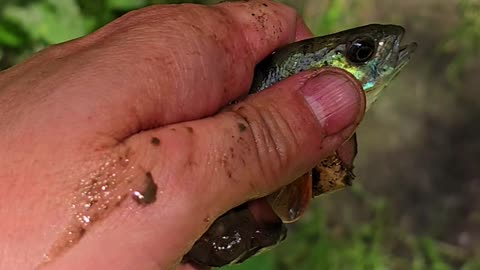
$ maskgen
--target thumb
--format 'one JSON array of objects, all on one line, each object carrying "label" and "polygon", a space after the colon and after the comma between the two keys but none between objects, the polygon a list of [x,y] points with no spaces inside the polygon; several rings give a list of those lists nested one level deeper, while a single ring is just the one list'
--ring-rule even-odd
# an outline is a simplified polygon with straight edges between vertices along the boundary
[{"label": "thumb", "polygon": [[162,185],[174,189],[170,191],[184,208],[184,214],[193,219],[192,210],[199,220],[211,219],[246,201],[264,196],[289,183],[313,167],[320,160],[331,154],[351,136],[362,118],[365,108],[365,98],[360,85],[351,75],[336,69],[324,69],[316,71],[305,72],[289,78],[228,108],[215,116],[194,121],[181,123],[137,135],[142,144],[149,143],[149,138],[156,137],[162,142],[159,151],[147,151],[153,155],[146,155],[155,179],[164,179],[168,176],[175,175],[175,184]]},{"label": "thumb", "polygon": [[[109,254],[132,254],[124,265],[136,265],[140,261],[146,264],[148,260],[155,259],[155,265],[171,265],[171,259],[186,253],[217,217],[244,202],[267,195],[286,185],[310,169],[320,160],[334,152],[352,134],[362,118],[365,108],[365,98],[359,84],[351,75],[337,69],[325,69],[316,71],[308,71],[291,77],[222,111],[214,116],[198,120],[174,124],[136,134],[121,144],[129,149],[129,156],[135,168],[141,168],[148,172],[148,176],[155,184],[156,199],[149,207],[133,206],[130,202],[128,216],[121,225],[109,230],[102,237],[92,238],[90,244],[99,248],[88,251],[86,256],[96,256],[95,251],[112,242],[107,239],[118,239],[118,235],[122,235],[122,243],[110,248]],[[110,257],[105,256],[104,261],[110,265]],[[133,253],[130,247],[137,247]]]}]

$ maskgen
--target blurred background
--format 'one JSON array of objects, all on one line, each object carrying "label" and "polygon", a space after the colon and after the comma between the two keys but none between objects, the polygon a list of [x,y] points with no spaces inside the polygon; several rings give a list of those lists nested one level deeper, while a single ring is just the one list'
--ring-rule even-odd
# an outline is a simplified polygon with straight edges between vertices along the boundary
[{"label": "blurred background", "polygon": [[[419,42],[419,47],[411,62],[385,92],[382,98],[366,116],[365,120],[358,132],[359,152],[356,162],[356,181],[351,189],[317,198],[302,221],[290,227],[288,239],[272,251],[256,257],[243,265],[230,267],[230,269],[296,269],[355,270],[408,269],[419,270],[480,270],[480,42],[480,0],[290,0],[285,2],[297,8],[317,36],[372,22],[401,24],[407,29],[406,40]],[[153,4],[180,3],[184,1],[166,0],[0,0],[0,69],[8,68],[50,44],[58,43],[87,34],[130,10]],[[210,4],[217,1],[199,0],[191,2]]]}]

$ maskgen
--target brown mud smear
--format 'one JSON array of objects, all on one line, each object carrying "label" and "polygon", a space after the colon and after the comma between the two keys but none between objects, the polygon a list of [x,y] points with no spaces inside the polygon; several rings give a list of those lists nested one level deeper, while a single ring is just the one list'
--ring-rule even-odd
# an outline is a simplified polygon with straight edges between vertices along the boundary
[{"label": "brown mud smear", "polygon": [[153,180],[152,174],[148,171],[145,176],[144,189],[141,191],[136,190],[132,192],[132,196],[135,201],[139,204],[144,205],[150,204],[156,201],[156,197],[157,191],[158,188],[156,184]]},{"label": "brown mud smear", "polygon": [[160,144],[160,139],[156,137],[152,137],[151,140],[151,144],[155,146],[161,145]]}]

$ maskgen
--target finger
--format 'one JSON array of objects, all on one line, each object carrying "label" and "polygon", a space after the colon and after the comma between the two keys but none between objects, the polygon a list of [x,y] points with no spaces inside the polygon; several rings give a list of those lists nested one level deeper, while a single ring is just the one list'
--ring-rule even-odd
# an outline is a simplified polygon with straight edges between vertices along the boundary
[{"label": "finger", "polygon": [[[175,194],[176,205],[181,205],[182,209],[176,208],[176,215],[187,215],[191,218],[201,220],[214,217],[248,200],[265,196],[294,180],[313,167],[318,161],[333,153],[352,134],[362,117],[365,106],[364,96],[357,82],[343,72],[329,69],[317,73],[307,72],[292,77],[256,95],[213,117],[175,125],[143,133],[133,137],[126,144],[144,154],[136,160],[158,179],[169,179],[170,183],[163,183],[165,193]],[[162,142],[160,149],[150,150],[148,145],[152,136]]]},{"label": "finger", "polygon": [[[124,138],[139,131],[176,122],[197,119],[213,114],[230,101],[247,92],[251,82],[254,66],[262,59],[278,47],[294,41],[297,14],[293,9],[281,4],[264,0],[217,4],[213,6],[190,5],[154,6],[129,13],[95,33],[72,43],[72,48],[76,53],[70,52],[71,67],[61,71],[67,74],[58,76],[65,77],[64,84],[68,85],[63,95],[68,95],[69,100],[78,101],[74,104],[63,104],[69,111],[79,106],[78,99],[83,100],[88,92],[88,103],[78,110],[84,118],[90,119],[94,114],[97,125],[88,127],[99,133],[106,134],[120,126],[125,127],[115,137]],[[69,43],[59,46],[62,52]]]},{"label": "finger", "polygon": [[[277,219],[281,216],[283,221],[293,222],[297,220],[307,208],[310,200],[313,196],[311,172],[307,172],[307,173],[298,178],[293,182],[286,186],[289,187],[288,193],[286,188],[281,188],[280,191],[276,192],[265,198],[263,198],[249,202],[249,208],[254,215],[257,221],[265,223],[273,219],[272,214]],[[353,163],[357,153],[357,145],[356,136],[355,134],[337,149],[336,154],[338,157],[348,169],[353,169]],[[292,219],[292,210],[295,210],[294,214],[295,218]],[[266,200],[269,200],[270,204],[266,204]],[[293,188],[296,192],[291,192]],[[275,209],[276,216],[274,213],[273,209]]]},{"label": "finger", "polygon": [[311,172],[307,172],[293,182],[282,188],[278,191],[268,196],[267,199],[272,209],[281,220],[285,223],[292,223],[297,221],[307,209],[310,202],[313,197],[312,174]]},{"label": "finger", "polygon": [[357,143],[356,134],[355,134],[339,148],[336,153],[340,160],[342,160],[345,165],[350,168],[353,168],[353,163],[355,158],[357,154]]},{"label": "finger", "polygon": [[313,34],[309,28],[306,25],[303,19],[304,18],[302,18],[298,16],[297,18],[296,25],[296,35],[295,40],[302,40],[310,38],[314,35]]},{"label": "finger", "polygon": [[[210,161],[220,161],[218,165],[212,168],[218,173],[216,178],[212,179],[219,191],[212,190],[212,194],[221,194],[214,199],[220,201],[225,200],[227,208],[219,211],[224,211],[249,199],[261,197],[274,191],[300,176],[315,165],[317,161],[331,154],[349,137],[361,118],[363,107],[363,94],[355,81],[331,71],[323,71],[316,75],[307,73],[296,77],[248,100],[235,106],[230,111],[219,115],[214,118],[196,122],[191,126],[199,133],[198,138],[201,142],[196,143],[195,153],[211,153]],[[206,171],[205,174],[213,174],[213,171]],[[214,183],[200,183],[209,186]]]}]

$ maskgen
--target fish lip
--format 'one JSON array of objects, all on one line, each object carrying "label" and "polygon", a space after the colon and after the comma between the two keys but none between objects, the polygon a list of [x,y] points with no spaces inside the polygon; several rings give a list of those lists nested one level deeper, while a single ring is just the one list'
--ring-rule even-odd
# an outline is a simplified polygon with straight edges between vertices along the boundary
[{"label": "fish lip", "polygon": [[398,60],[397,64],[400,66],[402,66],[406,64],[410,59],[411,55],[413,54],[417,47],[418,46],[416,42],[413,42],[411,43],[399,46],[398,55]]},{"label": "fish lip", "polygon": [[405,58],[410,56],[416,49],[418,45],[417,44],[416,42],[413,42],[405,45],[401,45],[399,48],[399,59],[400,61]]},{"label": "fish lip", "polygon": [[397,66],[399,67],[403,67],[410,60],[410,56],[413,54],[417,47],[417,43],[414,42],[402,45],[402,41],[404,37],[406,30],[401,26],[397,26],[397,37],[395,41],[396,45],[394,50],[397,55]]}]

